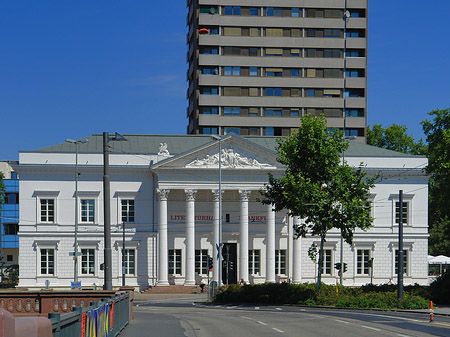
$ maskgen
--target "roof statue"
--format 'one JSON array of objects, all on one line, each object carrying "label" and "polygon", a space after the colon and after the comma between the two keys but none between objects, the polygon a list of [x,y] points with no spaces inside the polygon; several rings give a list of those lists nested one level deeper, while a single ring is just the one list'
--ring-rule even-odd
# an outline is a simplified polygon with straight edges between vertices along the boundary
[{"label": "roof statue", "polygon": [[[222,149],[221,167],[226,168],[245,168],[252,169],[273,168],[273,166],[265,163],[261,163],[256,160],[257,159],[245,157],[236,152],[232,149]],[[218,167],[219,163],[219,153],[212,155],[206,155],[206,157],[202,159],[196,159],[186,165],[186,168],[198,167],[205,168],[211,168]]]},{"label": "roof statue", "polygon": [[160,143],[160,146],[158,151],[158,155],[169,156],[170,156],[170,154],[167,148],[168,148],[168,147],[167,143]]}]

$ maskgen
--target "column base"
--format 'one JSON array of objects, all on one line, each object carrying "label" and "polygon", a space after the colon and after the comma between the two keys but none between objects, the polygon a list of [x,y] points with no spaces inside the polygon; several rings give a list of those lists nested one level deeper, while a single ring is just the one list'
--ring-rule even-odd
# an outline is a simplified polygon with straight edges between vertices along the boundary
[{"label": "column base", "polygon": [[170,286],[170,285],[168,281],[158,281],[157,284],[157,286]]},{"label": "column base", "polygon": [[184,286],[195,286],[195,284],[196,286],[195,281],[185,281]]}]

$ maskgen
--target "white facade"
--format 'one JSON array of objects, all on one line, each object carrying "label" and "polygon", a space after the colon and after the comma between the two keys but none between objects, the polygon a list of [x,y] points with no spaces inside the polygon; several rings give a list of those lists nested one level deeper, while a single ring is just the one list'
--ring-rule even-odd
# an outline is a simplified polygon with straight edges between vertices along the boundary
[{"label": "white facade", "polygon": [[[210,276],[217,281],[218,268],[216,244],[218,235],[218,142],[204,136],[129,136],[130,144],[113,144],[113,152],[110,157],[111,173],[112,271],[114,287],[121,285],[122,269],[122,222],[126,220],[127,284],[144,288],[149,285],[196,284],[199,275],[205,276],[206,255],[214,256],[214,268]],[[293,225],[300,220],[287,217],[285,212],[273,213],[271,208],[259,202],[261,189],[267,181],[267,173],[280,174],[284,171],[277,161],[272,137],[244,138],[230,134],[222,139],[222,206],[224,259],[232,262],[227,276],[230,283],[242,279],[254,283],[283,281],[289,279],[295,282],[315,282],[317,267],[308,256],[308,249],[318,238],[293,239]],[[427,162],[426,158],[402,155],[360,144],[352,144],[345,158],[350,164],[358,166],[362,161],[369,174],[379,174],[380,178],[372,192],[374,225],[368,232],[356,231],[353,246],[344,245],[344,261],[349,267],[343,278],[346,285],[362,285],[370,282],[370,271],[367,267],[367,259],[374,258],[373,283],[396,282],[395,254],[398,244],[398,227],[395,220],[398,191],[403,190],[407,222],[404,226],[404,243],[406,267],[405,283],[427,284],[427,262],[428,240],[427,213],[428,177],[421,171]],[[74,149],[66,144],[31,152],[22,152],[16,169],[20,174],[20,287],[43,287],[47,279],[53,287],[69,287],[74,275],[74,262],[69,253],[74,251],[74,216],[75,212]],[[103,204],[101,136],[92,135],[88,145],[80,145],[78,194],[79,220],[78,240],[80,253],[78,275],[83,287],[102,286],[104,276],[100,266],[103,261]],[[334,265],[340,258],[340,237],[338,231],[331,231],[327,238],[323,282],[335,284],[337,275]],[[168,143],[167,151],[159,143]]]}]

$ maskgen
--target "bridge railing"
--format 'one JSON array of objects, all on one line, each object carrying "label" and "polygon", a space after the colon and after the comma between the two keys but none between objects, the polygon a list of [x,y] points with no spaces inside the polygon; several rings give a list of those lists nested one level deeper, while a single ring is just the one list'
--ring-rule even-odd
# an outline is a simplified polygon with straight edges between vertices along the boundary
[{"label": "bridge railing", "polygon": [[98,302],[91,302],[89,307],[74,307],[72,312],[61,315],[60,313],[49,313],[48,316],[52,324],[53,337],[116,337],[130,321],[130,296],[128,292],[124,292],[108,298],[103,298]]}]

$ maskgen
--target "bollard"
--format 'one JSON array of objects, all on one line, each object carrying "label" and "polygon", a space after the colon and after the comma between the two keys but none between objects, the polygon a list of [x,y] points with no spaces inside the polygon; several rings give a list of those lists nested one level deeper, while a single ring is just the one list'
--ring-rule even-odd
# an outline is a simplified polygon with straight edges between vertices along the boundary
[{"label": "bollard", "polygon": [[434,317],[433,312],[433,301],[430,301],[430,322],[433,322]]}]

